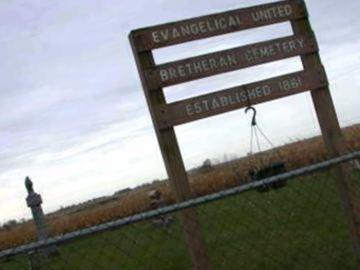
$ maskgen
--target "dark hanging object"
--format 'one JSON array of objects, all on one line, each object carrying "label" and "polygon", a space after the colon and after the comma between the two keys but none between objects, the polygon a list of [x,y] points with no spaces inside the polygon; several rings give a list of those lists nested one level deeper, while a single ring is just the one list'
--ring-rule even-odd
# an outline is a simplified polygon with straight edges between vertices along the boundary
[{"label": "dark hanging object", "polygon": [[[253,165],[249,172],[249,176],[252,181],[257,181],[286,172],[286,167],[284,162],[280,161],[277,161],[265,166],[261,164],[260,168],[256,168]],[[255,135],[257,145],[259,151],[261,151],[259,139],[258,132],[262,135],[271,146],[273,148],[275,148],[273,144],[263,132],[262,132],[257,123],[256,118],[257,111],[254,107],[250,106],[251,107],[246,108],[245,113],[252,109],[253,115],[251,123],[251,130],[250,151],[250,155],[254,157],[253,150],[253,140]],[[264,192],[269,191],[272,189],[278,189],[286,186],[286,180],[282,180],[274,183],[266,184],[257,188],[257,192]],[[280,153],[275,149],[276,153],[281,160]]]}]

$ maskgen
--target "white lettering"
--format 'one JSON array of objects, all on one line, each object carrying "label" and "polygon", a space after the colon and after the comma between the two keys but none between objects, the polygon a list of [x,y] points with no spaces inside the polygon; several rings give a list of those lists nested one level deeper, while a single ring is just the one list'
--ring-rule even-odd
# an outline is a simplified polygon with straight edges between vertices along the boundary
[{"label": "white lettering", "polygon": [[207,60],[204,60],[200,63],[202,63],[202,65],[204,72],[206,72],[210,70],[210,68],[209,64]]},{"label": "white lettering", "polygon": [[160,75],[161,81],[165,82],[165,81],[169,80],[169,76],[167,70],[163,70],[165,69],[161,70],[160,69],[160,73],[159,71]]},{"label": "white lettering", "polygon": [[189,25],[184,25],[186,26],[181,26],[181,32],[183,36],[190,35],[191,33],[191,31]]},{"label": "white lettering", "polygon": [[[191,116],[197,114],[201,114],[210,111],[214,111],[219,110],[223,108],[246,102],[249,100],[255,99],[270,95],[272,91],[271,87],[266,84],[262,85],[255,86],[246,90],[242,87],[234,90],[227,94],[215,96],[196,101],[192,103],[185,105],[186,115]],[[278,83],[282,85],[286,88],[292,87],[298,87],[300,78],[296,77],[284,80]]]},{"label": "white lettering", "polygon": [[225,18],[221,18],[220,17],[219,22],[220,29],[224,30],[228,27],[227,22]]},{"label": "white lettering", "polygon": [[185,77],[186,76],[185,67],[181,65],[178,67],[178,72],[181,77]]},{"label": "white lettering", "polygon": [[202,73],[203,72],[202,67],[200,63],[201,62],[195,62],[197,63],[193,63],[193,66],[195,70],[195,73]]},{"label": "white lettering", "polygon": [[216,99],[213,99],[211,105],[212,103],[212,109],[215,109],[220,108],[220,105]]},{"label": "white lettering", "polygon": [[205,33],[209,30],[206,28],[206,25],[204,21],[200,21],[202,22],[199,22],[199,28],[201,33]]},{"label": "white lettering", "polygon": [[199,102],[197,102],[194,104],[195,112],[196,113],[198,114],[202,112],[202,110],[201,106]]},{"label": "white lettering", "polygon": [[263,10],[261,10],[251,13],[251,16],[254,22],[268,21],[271,20],[278,18],[282,18],[291,15],[293,11],[291,5],[287,4],[282,6],[274,7]]},{"label": "white lettering", "polygon": [[235,55],[229,55],[228,54],[227,59],[230,65],[237,65],[238,63]]},{"label": "white lettering", "polygon": [[186,112],[188,116],[190,116],[194,114],[194,112],[192,108],[191,104],[187,104],[186,107]]},{"label": "white lettering", "polygon": [[157,32],[152,32],[152,36],[153,40],[155,43],[159,43],[161,41],[159,35],[159,33]]},{"label": "white lettering", "polygon": [[199,29],[197,24],[191,24],[190,29],[191,29],[191,33],[194,35],[200,34],[199,33]]},{"label": "white lettering", "polygon": [[234,17],[230,16],[229,17],[229,27],[236,27],[238,24]]},{"label": "white lettering", "polygon": [[284,8],[285,12],[285,15],[282,17],[290,16],[292,13],[293,12],[292,9],[291,5],[287,4],[287,6],[286,4]]},{"label": "white lettering", "polygon": [[169,68],[169,70],[168,70],[170,77],[169,75],[170,79],[176,79],[177,77],[176,70],[173,68]]},{"label": "white lettering", "polygon": [[253,99],[256,98],[256,94],[255,89],[249,89],[247,92],[249,99]]},{"label": "white lettering", "polygon": [[263,88],[264,95],[267,96],[271,94],[271,87],[267,85],[264,85]]},{"label": "white lettering", "polygon": [[[185,37],[192,36],[190,35],[196,36],[204,33],[229,30],[243,25],[243,21],[239,16],[235,15],[235,16],[229,14],[222,17],[213,17],[202,21],[198,21],[193,23],[186,23],[181,25],[175,26],[157,31],[152,32],[151,36],[154,43],[158,43],[169,40],[174,39],[179,39]],[[289,4],[274,7],[265,9],[258,10],[251,13],[250,16],[253,22],[260,22],[267,21],[279,18],[283,18],[289,16],[293,13],[292,6]]]},{"label": "white lettering", "polygon": [[223,96],[219,98],[220,100],[221,106],[224,107],[228,106],[229,104],[228,100],[226,96]]},{"label": "white lettering", "polygon": [[173,35],[172,33],[173,37],[173,38],[177,38],[181,37],[181,35],[179,31],[175,28],[173,30]]},{"label": "white lettering", "polygon": [[169,30],[167,29],[164,31],[160,31],[160,35],[161,34],[163,40],[168,40],[169,38]]},{"label": "white lettering", "polygon": [[216,69],[217,67],[216,60],[212,58],[209,59],[210,68],[212,69]]},{"label": "white lettering", "polygon": [[298,39],[297,41],[300,47],[300,48],[304,48],[305,47],[304,40],[305,39]]},{"label": "white lettering", "polygon": [[257,97],[261,97],[263,95],[263,91],[261,87],[256,87],[255,89],[257,96]]},{"label": "white lettering", "polygon": [[202,102],[205,107],[206,111],[209,111],[210,110],[208,102],[208,100],[203,100]]},{"label": "white lettering", "polygon": [[245,91],[243,91],[240,93],[241,99],[241,101],[244,102],[248,100],[248,97]]}]

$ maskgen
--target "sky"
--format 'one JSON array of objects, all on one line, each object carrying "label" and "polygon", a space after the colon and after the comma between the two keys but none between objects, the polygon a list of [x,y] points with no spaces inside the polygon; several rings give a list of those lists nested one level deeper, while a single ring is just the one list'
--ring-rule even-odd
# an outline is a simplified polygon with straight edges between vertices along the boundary
[{"label": "sky", "polygon": [[[131,30],[152,25],[264,3],[273,2],[268,0],[172,0],[102,1],[98,0],[60,1],[32,0],[1,0],[0,5],[0,105],[2,116],[0,120],[0,223],[9,219],[28,218],[31,212],[26,208],[24,178],[29,175],[34,182],[35,190],[42,195],[45,212],[103,195],[109,195],[120,189],[167,177],[127,36]],[[360,0],[307,0],[310,19],[318,40],[321,56],[329,77],[331,91],[341,125],[345,126],[360,122],[360,73],[360,21],[358,17]],[[207,157],[214,161],[245,154],[249,151],[250,129],[250,116],[244,114],[243,109],[175,127],[177,137],[187,170],[201,164]],[[276,146],[281,144],[319,134],[319,128],[309,92],[257,105],[259,125]],[[289,59],[182,84],[164,89],[167,101],[173,101],[295,71],[302,70],[299,58]],[[289,23],[283,23],[154,50],[156,64],[292,34]],[[263,140],[262,147],[268,147]]]}]

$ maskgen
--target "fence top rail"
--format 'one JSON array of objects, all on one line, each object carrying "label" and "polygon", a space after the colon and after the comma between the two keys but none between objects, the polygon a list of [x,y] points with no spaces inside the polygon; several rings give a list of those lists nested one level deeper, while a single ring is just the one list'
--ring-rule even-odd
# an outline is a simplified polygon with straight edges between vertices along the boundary
[{"label": "fence top rail", "polygon": [[248,183],[232,188],[192,199],[154,210],[141,213],[109,222],[76,231],[55,237],[12,248],[6,250],[0,251],[0,259],[14,256],[53,245],[61,244],[73,240],[77,238],[97,234],[109,230],[117,229],[124,226],[157,217],[166,214],[186,209],[222,199],[231,196],[258,188],[262,186],[285,180],[290,180],[300,176],[326,169],[336,165],[350,161],[354,159],[360,158],[360,151],[350,153],[325,161],[288,172],[279,175]]},{"label": "fence top rail", "polygon": [[306,9],[301,0],[295,1],[288,0],[233,10],[184,20],[163,24],[135,30],[129,34],[134,38],[136,48],[138,52],[151,50],[177,44],[234,32],[262,26],[303,18],[307,16]]}]

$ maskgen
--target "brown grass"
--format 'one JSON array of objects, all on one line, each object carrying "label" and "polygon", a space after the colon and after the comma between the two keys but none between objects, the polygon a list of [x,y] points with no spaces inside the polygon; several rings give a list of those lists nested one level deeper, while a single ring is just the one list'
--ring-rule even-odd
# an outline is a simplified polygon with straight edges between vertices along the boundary
[{"label": "brown grass", "polygon": [[[309,139],[285,145],[275,150],[262,153],[253,158],[247,157],[225,164],[219,165],[207,172],[199,173],[190,176],[191,187],[195,196],[205,195],[216,191],[234,186],[247,179],[247,173],[250,168],[263,166],[275,160],[281,160],[285,162],[288,170],[297,168],[324,160],[327,157],[325,151],[324,146],[320,137]],[[66,215],[53,215],[48,218],[52,235],[59,235],[82,228],[92,226],[101,223],[135,214],[149,209],[149,199],[146,193],[155,186],[149,186],[134,190],[117,200],[96,206],[79,212]],[[0,230],[0,250],[29,242],[35,239],[35,229],[32,222],[27,222],[6,231]],[[349,151],[350,150],[360,150],[360,124],[343,129]],[[170,191],[167,181],[154,184],[162,193],[168,203],[174,203],[174,198]]]}]

